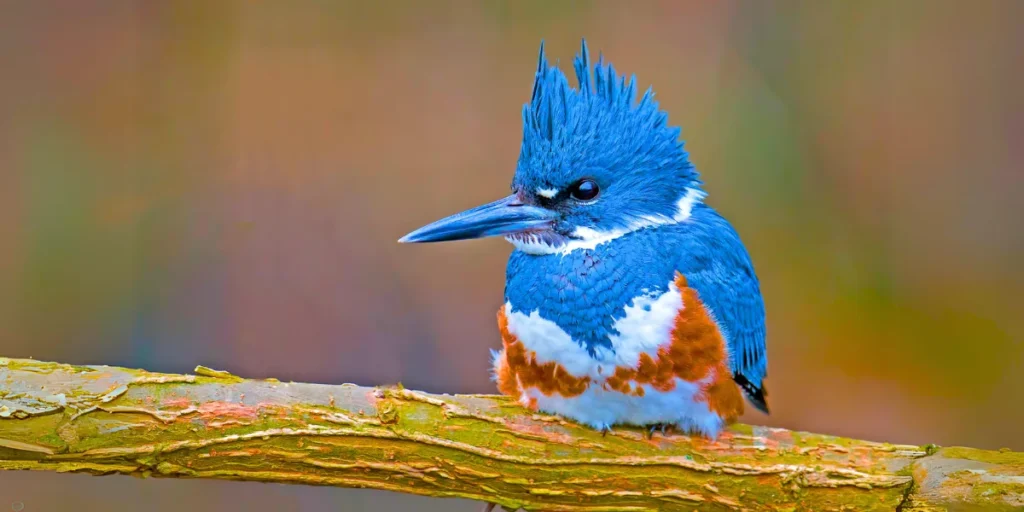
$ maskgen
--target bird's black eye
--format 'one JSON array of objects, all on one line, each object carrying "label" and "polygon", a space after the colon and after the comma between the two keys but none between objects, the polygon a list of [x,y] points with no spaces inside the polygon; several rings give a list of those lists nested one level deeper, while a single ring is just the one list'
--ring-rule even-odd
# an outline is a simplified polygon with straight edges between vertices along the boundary
[{"label": "bird's black eye", "polygon": [[582,201],[587,201],[592,200],[598,196],[599,192],[598,184],[593,179],[582,179],[570,188],[570,194],[572,198]]}]

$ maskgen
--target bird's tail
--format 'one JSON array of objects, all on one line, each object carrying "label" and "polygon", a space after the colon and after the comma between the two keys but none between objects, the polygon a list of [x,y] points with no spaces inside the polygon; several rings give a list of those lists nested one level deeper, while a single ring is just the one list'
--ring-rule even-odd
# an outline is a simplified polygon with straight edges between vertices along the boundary
[{"label": "bird's tail", "polygon": [[767,397],[768,393],[763,381],[760,386],[754,384],[743,375],[737,372],[734,376],[734,380],[744,392],[748,399],[755,408],[766,414],[770,414],[767,402]]}]

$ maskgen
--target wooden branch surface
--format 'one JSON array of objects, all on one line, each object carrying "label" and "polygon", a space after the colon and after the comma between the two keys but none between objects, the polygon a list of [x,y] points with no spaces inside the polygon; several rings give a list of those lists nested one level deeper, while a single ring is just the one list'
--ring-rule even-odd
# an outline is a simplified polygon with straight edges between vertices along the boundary
[{"label": "wooden branch surface", "polygon": [[0,358],[0,469],[11,469],[266,481],[382,489],[431,496],[458,497],[494,502],[509,510],[582,511],[765,510],[1009,510],[1024,507],[1024,453],[896,445],[737,424],[714,442],[676,434],[649,439],[639,430],[622,428],[605,435],[556,417],[531,413],[501,396],[437,395],[403,389],[294,383],[245,379],[199,366],[193,375],[161,374],[109,366],[83,366]]}]

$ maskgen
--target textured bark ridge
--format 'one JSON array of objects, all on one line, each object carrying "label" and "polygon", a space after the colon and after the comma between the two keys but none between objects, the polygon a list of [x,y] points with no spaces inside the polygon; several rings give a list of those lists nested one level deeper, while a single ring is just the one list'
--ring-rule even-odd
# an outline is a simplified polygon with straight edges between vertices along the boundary
[{"label": "textured bark ridge", "polygon": [[498,503],[509,510],[580,511],[765,510],[1009,510],[1024,507],[1024,454],[1001,451],[895,445],[736,424],[714,442],[680,435],[646,437],[641,431],[621,428],[606,435],[555,417],[532,413],[500,396],[436,395],[403,389],[279,382],[273,379],[250,380],[199,366],[193,375],[160,374],[107,366],[83,366],[0,358],[0,468],[149,476],[251,480],[383,489],[432,496],[461,497]]}]

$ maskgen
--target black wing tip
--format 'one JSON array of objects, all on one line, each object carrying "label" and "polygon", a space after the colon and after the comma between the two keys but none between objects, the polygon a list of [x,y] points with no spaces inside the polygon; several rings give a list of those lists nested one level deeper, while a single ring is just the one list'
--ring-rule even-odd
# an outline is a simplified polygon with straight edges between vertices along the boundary
[{"label": "black wing tip", "polygon": [[766,415],[770,415],[770,412],[763,389],[759,389],[756,394],[748,394],[751,404],[757,409]]},{"label": "black wing tip", "polygon": [[734,377],[735,382],[739,385],[753,406],[760,411],[767,415],[770,413],[766,398],[767,392],[763,385],[759,387],[750,382],[744,375],[737,373]]}]

